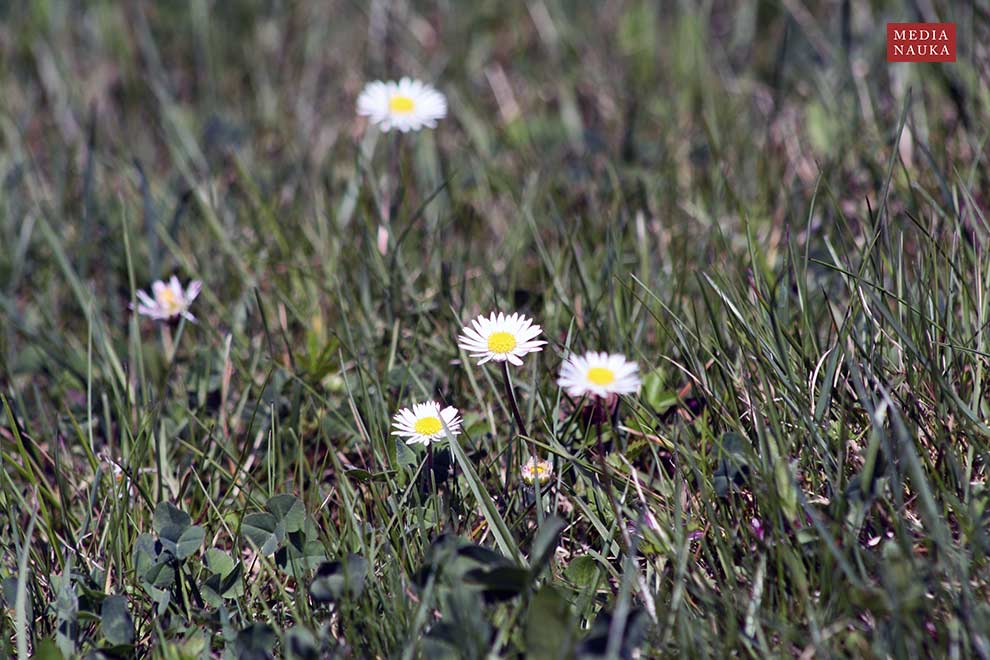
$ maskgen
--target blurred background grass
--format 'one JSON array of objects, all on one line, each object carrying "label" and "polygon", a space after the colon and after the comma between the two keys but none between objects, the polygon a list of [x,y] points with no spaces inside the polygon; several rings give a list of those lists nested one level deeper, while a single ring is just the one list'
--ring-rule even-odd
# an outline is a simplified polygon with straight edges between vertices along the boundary
[{"label": "blurred background grass", "polygon": [[[291,623],[323,632],[336,651],[358,657],[494,648],[501,655],[533,651],[543,615],[577,641],[600,613],[645,607],[645,654],[988,654],[985,347],[990,35],[986,2],[648,2],[635,0],[492,2],[62,2],[0,3],[0,381],[10,410],[2,422],[3,577],[17,576],[22,555],[31,569],[32,638],[55,637],[61,619],[47,605],[63,590],[48,577],[78,571],[78,587],[129,595],[140,651],[174,658],[179,648],[233,649],[214,620],[174,609],[158,621],[134,571],[132,552],[159,499],[175,502],[258,578],[229,607],[236,630],[258,620],[273,624],[285,653]],[[482,609],[455,587],[434,602],[411,584],[432,540],[447,530],[491,546],[493,535],[460,475],[443,497],[409,487],[421,458],[405,454],[387,438],[388,419],[397,406],[435,395],[466,410],[467,450],[515,540],[528,555],[535,529],[524,493],[502,498],[499,454],[512,444],[510,418],[496,395],[497,376],[463,365],[453,342],[460,320],[493,308],[524,310],[542,323],[553,346],[518,374],[523,405],[539,445],[560,456],[552,506],[568,524],[547,579],[568,605],[529,593],[462,622],[457,615]],[[638,554],[625,552],[588,448],[562,422],[552,375],[565,344],[626,352],[650,377],[617,442],[623,512],[634,525],[659,524]],[[240,518],[278,492],[295,492],[313,515],[328,559],[359,551],[375,568],[376,588],[329,613],[306,605],[294,579],[258,559],[238,532]],[[435,132],[379,136],[353,113],[363,83],[404,74],[430,81],[448,96],[450,115]],[[184,328],[171,362],[155,328],[128,313],[135,289],[174,272],[206,283],[194,310],[202,323]],[[956,21],[960,59],[954,64],[889,64],[885,60],[886,21]],[[86,651],[107,641],[85,616],[70,645]],[[15,653],[16,609],[7,598],[1,650]],[[105,456],[126,466],[137,485],[110,482]],[[735,466],[750,474],[733,494],[719,486]],[[22,537],[36,508],[40,511],[30,544]],[[390,234],[385,255],[376,248],[380,226]],[[633,473],[647,486],[644,500],[630,484]]]}]

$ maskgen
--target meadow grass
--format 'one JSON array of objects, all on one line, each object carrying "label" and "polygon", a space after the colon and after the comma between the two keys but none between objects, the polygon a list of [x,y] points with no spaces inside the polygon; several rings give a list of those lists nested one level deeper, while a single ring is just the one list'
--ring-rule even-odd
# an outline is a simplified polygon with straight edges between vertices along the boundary
[{"label": "meadow grass", "polygon": [[[429,657],[990,657],[987,284],[990,29],[985,3],[837,2],[506,2],[60,2],[0,4],[0,581],[0,656],[7,657]],[[456,347],[461,324],[489,310],[521,311],[543,326],[547,346],[510,372],[528,437],[518,436],[497,365],[478,366]],[[644,388],[597,425],[560,392],[555,379],[564,354],[585,349],[622,353],[640,364]],[[447,95],[451,114],[433,131],[380,134],[354,115],[354,100],[367,80],[406,75],[426,79]],[[883,53],[885,21],[957,21],[960,61],[939,65],[887,64]],[[429,398],[458,406],[464,433],[425,450],[396,442],[389,425],[395,410]],[[203,281],[194,323],[156,324],[129,311],[138,290],[172,274]],[[553,480],[535,490],[504,470],[534,454],[553,458]]]}]

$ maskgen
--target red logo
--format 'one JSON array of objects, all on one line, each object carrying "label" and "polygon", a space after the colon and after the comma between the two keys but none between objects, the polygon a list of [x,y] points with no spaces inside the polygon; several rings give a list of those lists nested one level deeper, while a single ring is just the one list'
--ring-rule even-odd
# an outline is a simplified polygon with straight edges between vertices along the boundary
[{"label": "red logo", "polygon": [[888,62],[956,62],[956,23],[887,23],[886,41]]}]

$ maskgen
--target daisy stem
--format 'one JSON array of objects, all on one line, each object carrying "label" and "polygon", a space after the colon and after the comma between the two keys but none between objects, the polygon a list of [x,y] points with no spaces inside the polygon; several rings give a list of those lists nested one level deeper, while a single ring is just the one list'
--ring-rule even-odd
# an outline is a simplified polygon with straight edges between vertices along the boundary
[{"label": "daisy stem", "polygon": [[389,142],[389,171],[386,192],[387,198],[386,203],[387,221],[391,226],[392,218],[396,213],[402,197],[401,170],[401,133],[395,131],[391,131],[394,135]]},{"label": "daisy stem", "polygon": [[502,369],[504,386],[507,399],[513,414],[520,435],[529,437],[522,416],[519,410],[510,379],[506,361],[500,362]]},{"label": "daisy stem", "polygon": [[163,326],[163,341],[166,358],[166,363],[170,370],[174,363],[175,357],[184,332],[186,322],[185,318],[180,317],[177,327],[175,338],[173,340],[170,326],[166,325]]},{"label": "daisy stem", "polygon": [[174,344],[170,327],[166,324],[161,324],[161,334],[164,352],[167,363],[171,363],[174,352]]},{"label": "daisy stem", "polygon": [[[522,416],[519,410],[511,383],[506,362],[502,360],[501,364],[505,394],[510,407],[513,413],[519,435],[524,436],[528,436]],[[505,496],[506,503],[508,503],[509,486],[512,474],[512,460],[514,447],[510,444],[507,450],[506,455]]]},{"label": "daisy stem", "polygon": [[621,509],[620,508],[614,492],[612,482],[605,455],[605,450],[602,438],[602,424],[600,421],[596,423],[596,428],[598,455],[602,476],[601,478],[616,522],[618,526],[625,546],[628,551],[633,546],[627,530],[622,521]]},{"label": "daisy stem", "polygon": [[436,491],[436,485],[434,471],[434,449],[433,444],[431,441],[427,447],[427,487],[435,493]]}]

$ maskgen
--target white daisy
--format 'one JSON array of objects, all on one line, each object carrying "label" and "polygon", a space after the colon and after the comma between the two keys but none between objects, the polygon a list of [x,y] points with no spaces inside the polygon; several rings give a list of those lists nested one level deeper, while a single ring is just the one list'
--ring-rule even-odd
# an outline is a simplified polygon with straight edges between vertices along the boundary
[{"label": "white daisy", "polygon": [[533,324],[532,320],[518,313],[506,316],[502,313],[492,313],[489,318],[480,316],[473,320],[470,325],[464,327],[457,344],[474,358],[480,358],[478,365],[491,361],[501,362],[507,361],[516,366],[522,365],[521,357],[529,353],[541,351],[545,341],[535,339],[542,331],[541,326]]},{"label": "white daisy", "polygon": [[406,444],[421,444],[426,445],[445,437],[444,424],[453,436],[459,434],[462,421],[457,409],[449,406],[441,410],[440,404],[434,401],[429,401],[415,404],[412,408],[405,408],[398,411],[393,418],[393,426],[397,429],[392,431],[392,435],[404,437]]},{"label": "white daisy", "polygon": [[138,313],[159,320],[170,320],[181,316],[194,323],[197,319],[187,310],[200,292],[202,284],[199,280],[192,280],[184,290],[177,277],[173,275],[167,284],[161,280],[155,281],[152,285],[153,298],[140,289],[137,293],[139,303],[137,307]]},{"label": "white daisy", "polygon": [[521,475],[524,482],[529,485],[533,485],[538,480],[540,484],[545,484],[551,479],[553,471],[553,466],[551,460],[539,459],[531,457],[521,466]]},{"label": "white daisy", "polygon": [[119,483],[127,479],[127,485],[129,485],[130,481],[127,477],[126,473],[122,466],[115,460],[110,457],[109,453],[103,452],[100,456],[104,461],[108,467],[111,474],[114,480]]},{"label": "white daisy", "polygon": [[629,361],[621,354],[612,355],[602,352],[589,352],[582,356],[569,355],[562,364],[558,383],[570,396],[578,398],[589,394],[604,398],[612,394],[629,394],[638,392],[641,385],[637,364]]},{"label": "white daisy", "polygon": [[424,127],[434,128],[438,119],[445,118],[447,111],[447,103],[444,95],[429,85],[418,80],[403,77],[399,82],[391,81],[387,82],[377,81],[367,84],[359,96],[357,102],[357,113],[362,116],[366,116],[385,133],[394,128],[404,133],[410,130],[418,130]]}]

